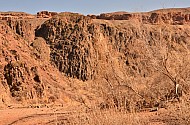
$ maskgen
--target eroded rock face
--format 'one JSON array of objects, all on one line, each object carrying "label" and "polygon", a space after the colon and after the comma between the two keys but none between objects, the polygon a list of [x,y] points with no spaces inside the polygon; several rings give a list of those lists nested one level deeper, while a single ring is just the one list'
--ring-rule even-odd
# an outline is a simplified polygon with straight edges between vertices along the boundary
[{"label": "eroded rock face", "polygon": [[[84,81],[92,78],[93,70],[95,69],[91,69],[90,65],[93,65],[90,60],[91,56],[90,52],[92,48],[92,39],[88,30],[89,19],[81,15],[65,13],[56,18],[51,19],[46,22],[37,30],[36,35],[36,36],[45,38],[49,44],[51,49],[50,58],[51,56],[51,61],[55,63],[55,64],[59,70],[59,71],[63,72],[68,76],[75,78],[75,77]],[[48,27],[49,24],[53,24],[49,26]]]},{"label": "eroded rock face", "polygon": [[10,89],[10,91],[13,97],[18,97],[19,99],[22,95],[23,94],[22,91],[24,91],[23,83],[25,78],[24,78],[23,73],[24,69],[20,68],[25,66],[20,66],[23,65],[18,63],[20,62],[16,62],[14,63],[10,63],[5,66],[4,71],[4,73],[5,71],[4,76]]},{"label": "eroded rock face", "polygon": [[[189,84],[184,84],[189,82],[189,70],[190,32],[188,22],[188,10],[180,14],[178,11],[155,11],[147,13],[137,14],[125,13],[103,14],[95,19],[94,15],[85,16],[77,13],[61,13],[53,16],[48,12],[42,12],[37,15],[41,18],[26,20],[25,19],[4,21],[0,25],[0,70],[3,72],[0,74],[1,88],[5,85],[6,90],[10,90],[11,98],[22,98],[22,94],[26,100],[37,98],[51,102],[50,100],[66,102],[67,97],[73,100],[83,102],[81,100],[89,98],[92,99],[91,93],[93,93],[95,99],[100,97],[108,101],[105,107],[112,107],[108,105],[113,105],[120,107],[127,103],[126,109],[130,107],[128,103],[132,102],[133,106],[142,107],[150,107],[154,106],[157,100],[165,100],[174,97],[173,89],[174,87],[172,79],[166,75],[167,71],[173,76],[180,72],[178,79],[180,84],[184,85],[187,92],[189,89]],[[88,95],[84,98],[79,91]],[[43,15],[48,15],[48,18],[43,18]],[[164,66],[162,61],[167,61]]]},{"label": "eroded rock face", "polygon": [[[79,79],[86,80],[92,79],[98,75],[102,74],[99,68],[107,69],[108,71],[112,71],[110,66],[113,60],[112,61],[113,56],[118,62],[120,59],[119,65],[123,65],[124,67],[129,68],[128,71],[122,68],[123,72],[127,72],[130,74],[140,74],[142,77],[151,76],[151,72],[155,72],[147,65],[150,57],[146,56],[150,50],[146,50],[151,46],[156,44],[156,41],[160,41],[162,38],[165,42],[171,39],[175,43],[179,43],[180,40],[187,42],[184,38],[188,36],[182,33],[180,37],[175,35],[180,33],[180,29],[176,27],[176,32],[170,32],[170,28],[159,27],[161,28],[155,29],[153,26],[149,27],[140,24],[138,25],[131,25],[131,23],[121,26],[118,22],[118,25],[112,26],[111,24],[95,22],[83,16],[79,15],[71,14],[66,16],[59,16],[50,20],[46,22],[37,30],[36,35],[42,37],[47,40],[48,43],[51,47],[51,61],[54,62],[58,69],[63,72],[67,75],[71,77],[75,77]],[[114,53],[120,53],[120,57],[115,57]],[[161,29],[164,33],[159,34]],[[123,61],[126,65],[120,63]],[[104,49],[96,49],[101,47]],[[143,59],[144,61],[140,60]]]},{"label": "eroded rock face", "polygon": [[[165,70],[162,62],[167,54],[170,53],[169,62],[175,62],[175,64],[167,64],[171,69],[171,73],[175,74],[181,64],[173,60],[183,58],[185,66],[188,62],[184,57],[184,55],[188,55],[189,51],[189,43],[187,39],[189,33],[188,26],[182,30],[178,24],[174,25],[167,25],[167,27],[158,25],[149,25],[137,22],[121,21],[106,21],[90,19],[87,17],[77,14],[65,13],[47,21],[36,30],[36,36],[44,38],[50,46],[51,50],[50,55],[51,55],[50,60],[55,64],[58,69],[69,77],[85,81],[92,81],[97,82],[96,80],[100,79],[110,85],[114,92],[115,87],[128,84],[127,82],[131,82],[134,86],[139,86],[139,81],[150,87],[150,91],[154,90],[154,98],[158,98],[166,100],[165,95],[172,95],[170,90],[167,88],[172,88],[170,79],[161,72]],[[151,99],[145,99],[146,105],[150,107],[154,105],[155,102]],[[143,88],[140,94],[142,94],[141,99],[145,97],[148,98],[150,93],[143,92]],[[136,94],[133,101],[136,103],[139,98]],[[157,90],[156,84],[164,88],[161,90]],[[130,92],[135,93],[134,89],[129,87]],[[157,15],[153,14],[151,18],[157,18]],[[185,43],[186,49],[182,49],[183,43]],[[129,95],[122,95],[126,98],[130,99]],[[185,76],[185,72],[187,73],[189,69],[180,75]],[[115,90],[116,94],[119,90]],[[104,91],[109,91],[109,86],[107,90]],[[138,81],[132,80],[133,78]],[[156,69],[160,69],[160,72]],[[122,96],[117,98],[123,98]],[[103,82],[98,81],[103,84]]]},{"label": "eroded rock face", "polygon": [[34,33],[33,28],[31,24],[28,20],[8,20],[7,23],[9,25],[12,30],[14,30],[17,34],[30,41],[34,39]]},{"label": "eroded rock face", "polygon": [[[19,101],[23,101],[28,99],[41,98],[43,95],[44,86],[41,83],[41,79],[39,75],[36,67],[31,67],[31,70],[27,64],[20,61],[15,61],[13,62],[9,62],[6,66],[5,64],[4,71],[4,77],[7,83],[8,87],[10,90],[11,96],[18,100]],[[28,83],[33,82],[33,85],[29,87]],[[33,80],[32,78],[33,76]]]},{"label": "eroded rock face", "polygon": [[[6,22],[2,22],[0,28],[0,72],[1,70],[0,77],[0,86],[1,90],[0,95],[0,100],[1,100],[3,104],[8,105],[12,102],[11,101],[15,100],[19,102],[23,102],[34,103],[33,99],[34,100],[39,99],[43,102],[47,99],[44,98],[44,82],[42,82],[42,75],[40,72],[41,68],[39,68],[38,60],[35,64],[34,58],[36,61],[36,55],[35,57],[34,54],[38,52],[40,59],[37,58],[37,59],[42,61],[45,63],[43,64],[48,63],[49,59],[48,61],[49,54],[45,52],[48,52],[48,47],[43,45],[45,44],[46,45],[43,40],[39,39],[37,39],[33,42],[33,46],[29,46],[27,41],[24,40],[24,38],[9,27]],[[34,52],[30,51],[32,50],[36,50]],[[39,48],[41,47],[46,47],[44,48]],[[41,42],[42,40],[42,43],[38,43]],[[47,50],[42,50],[45,49]]]}]

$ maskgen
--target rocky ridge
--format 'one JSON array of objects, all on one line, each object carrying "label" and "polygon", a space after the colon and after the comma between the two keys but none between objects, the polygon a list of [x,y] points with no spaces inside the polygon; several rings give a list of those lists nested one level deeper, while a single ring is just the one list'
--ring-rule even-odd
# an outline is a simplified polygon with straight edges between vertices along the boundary
[{"label": "rocky ridge", "polygon": [[19,19],[32,19],[36,17],[33,15],[22,12],[0,12],[0,19],[3,20]]},{"label": "rocky ridge", "polygon": [[113,20],[135,20],[139,22],[141,22],[147,24],[168,24],[177,25],[177,24],[181,25],[185,24],[189,24],[190,20],[190,8],[180,9],[181,8],[177,9],[165,9],[153,11],[146,13],[147,12],[141,13],[130,13],[124,12],[108,13],[104,13],[97,16],[95,15],[87,15],[90,17],[94,19],[98,19]]}]

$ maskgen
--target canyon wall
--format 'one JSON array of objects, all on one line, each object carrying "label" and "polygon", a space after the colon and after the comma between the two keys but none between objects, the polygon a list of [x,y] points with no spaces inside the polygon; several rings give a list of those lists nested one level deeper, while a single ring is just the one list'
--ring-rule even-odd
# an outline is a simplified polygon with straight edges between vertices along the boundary
[{"label": "canyon wall", "polygon": [[175,97],[175,85],[180,84],[183,88],[183,93],[187,96],[190,82],[190,68],[189,64],[190,58],[190,43],[189,8],[177,10],[161,10],[144,13],[125,13],[127,12],[118,13],[102,14],[98,16],[92,15],[86,16],[76,13],[72,13],[66,12],[62,13],[40,12],[32,18],[2,20],[1,29],[1,44],[0,42],[1,58],[0,63],[2,90],[2,102],[6,103],[5,98],[10,101],[16,100],[21,101],[27,100],[30,103],[37,99],[39,103],[49,103],[54,102],[65,103],[73,101],[90,105],[89,101],[94,101],[98,104],[105,102],[108,106],[112,105],[118,107],[127,104],[128,108],[132,105],[138,108],[154,106],[156,102],[164,102]]}]

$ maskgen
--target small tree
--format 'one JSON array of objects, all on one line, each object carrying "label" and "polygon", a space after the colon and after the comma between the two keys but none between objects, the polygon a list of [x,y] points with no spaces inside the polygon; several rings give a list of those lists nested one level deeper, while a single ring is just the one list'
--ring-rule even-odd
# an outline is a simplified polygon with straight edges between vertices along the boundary
[{"label": "small tree", "polygon": [[182,86],[180,82],[180,80],[181,80],[185,81],[183,77],[182,78],[183,74],[184,73],[188,72],[189,60],[189,51],[186,46],[186,45],[181,43],[184,41],[177,41],[177,40],[173,38],[175,34],[174,33],[172,34],[169,28],[165,26],[164,28],[162,27],[160,27],[159,36],[159,40],[155,41],[153,46],[148,46],[147,48],[147,52],[150,59],[150,63],[153,68],[160,73],[168,77],[172,82],[175,87],[175,90],[173,91],[174,97],[179,99],[180,96],[182,96]]}]

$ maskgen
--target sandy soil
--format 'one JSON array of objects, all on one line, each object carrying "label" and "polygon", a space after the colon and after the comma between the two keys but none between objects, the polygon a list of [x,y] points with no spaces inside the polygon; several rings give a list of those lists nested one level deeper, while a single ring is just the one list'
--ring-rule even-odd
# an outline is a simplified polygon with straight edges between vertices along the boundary
[{"label": "sandy soil", "polygon": [[[2,109],[0,111],[1,115],[0,116],[0,125],[48,125],[58,124],[56,122],[60,120],[67,119],[68,116],[78,112],[75,111],[77,110],[74,110],[75,108],[68,110],[68,107],[58,107],[50,108],[45,107],[43,108],[16,108],[10,109],[12,108]],[[159,111],[155,112],[150,112],[148,111],[137,113],[136,116],[137,117],[144,120],[142,121],[149,121],[149,125],[168,125],[162,121],[159,120],[160,114],[162,114],[167,111],[164,109],[160,109]],[[125,115],[129,115],[131,114],[127,114]],[[67,110],[65,109],[67,108]]]},{"label": "sandy soil", "polygon": [[57,106],[59,107],[54,107],[46,108],[48,107],[38,108],[30,108],[18,107],[14,108],[0,109],[0,114],[1,112],[0,119],[0,125],[36,125],[55,124],[56,120],[57,122],[58,117],[65,116],[69,115],[76,112],[75,110],[74,112],[75,107],[71,108],[66,107],[68,106],[63,107],[61,106]]}]

